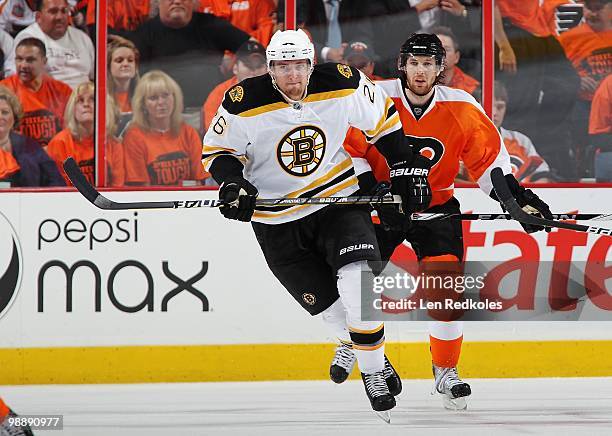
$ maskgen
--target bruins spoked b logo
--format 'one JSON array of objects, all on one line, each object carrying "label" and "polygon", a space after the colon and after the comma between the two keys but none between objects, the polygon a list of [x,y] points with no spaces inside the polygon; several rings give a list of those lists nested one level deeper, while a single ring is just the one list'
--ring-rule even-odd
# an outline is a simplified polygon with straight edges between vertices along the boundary
[{"label": "bruins spoked b logo", "polygon": [[310,293],[303,293],[302,296],[303,301],[307,304],[311,306],[314,306],[316,303],[316,298],[314,294]]},{"label": "bruins spoked b logo", "polygon": [[303,177],[312,174],[319,166],[324,156],[326,144],[326,137],[322,130],[315,126],[308,125],[298,127],[293,129],[282,138],[277,147],[277,155],[278,161],[282,168],[291,175]]}]

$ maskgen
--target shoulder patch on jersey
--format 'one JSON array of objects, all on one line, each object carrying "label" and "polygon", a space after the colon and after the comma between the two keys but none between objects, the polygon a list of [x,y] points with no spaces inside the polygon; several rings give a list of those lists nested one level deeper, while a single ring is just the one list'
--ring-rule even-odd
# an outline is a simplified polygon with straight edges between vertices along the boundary
[{"label": "shoulder patch on jersey", "polygon": [[235,86],[229,90],[228,94],[232,102],[241,102],[243,98],[244,94],[244,89],[241,85],[237,85]]},{"label": "shoulder patch on jersey", "polygon": [[341,75],[349,79],[353,76],[353,74],[350,67],[347,65],[341,64],[337,64],[337,68]]},{"label": "shoulder patch on jersey", "polygon": [[360,75],[359,71],[347,65],[334,63],[326,63],[316,65],[313,72],[309,83],[308,90],[309,95],[334,91],[349,90],[354,90],[359,87],[360,79]]},{"label": "shoulder patch on jersey", "polygon": [[223,108],[231,114],[241,116],[252,116],[267,112],[270,110],[281,109],[288,106],[276,89],[274,89],[270,76],[267,74],[247,79],[232,87],[226,92],[222,104]]}]

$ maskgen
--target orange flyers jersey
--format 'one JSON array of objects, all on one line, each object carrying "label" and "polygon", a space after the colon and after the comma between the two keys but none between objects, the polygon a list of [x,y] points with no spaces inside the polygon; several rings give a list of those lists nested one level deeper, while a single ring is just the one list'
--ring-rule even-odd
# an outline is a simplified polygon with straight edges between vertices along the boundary
[{"label": "orange flyers jersey", "polygon": [[210,124],[223,100],[226,91],[238,83],[237,77],[235,76],[217,85],[208,96],[202,108],[202,130],[206,133]]},{"label": "orange flyers jersey", "polygon": [[72,92],[71,88],[63,82],[54,79],[44,74],[41,87],[38,91],[34,91],[21,84],[17,74],[1,81],[0,85],[4,85],[15,93],[23,106],[24,116],[17,130],[22,134],[35,140],[42,146],[46,146],[49,142],[63,127],[63,119],[65,107]]},{"label": "orange flyers jersey", "polygon": [[547,177],[550,170],[549,166],[537,152],[530,138],[520,132],[508,130],[501,128],[500,132],[509,155],[513,173],[518,181],[523,182],[534,182],[543,177]]},{"label": "orange flyers jersey", "polygon": [[126,183],[158,185],[175,185],[184,180],[201,180],[206,177],[201,162],[201,140],[195,129],[184,122],[180,128],[178,136],[174,136],[169,132],[162,133],[153,131],[149,132],[141,130],[138,126],[132,125],[126,133],[123,140],[126,175]]},{"label": "orange flyers jersey", "polygon": [[612,133],[612,74],[610,74],[600,85],[595,93],[591,108],[589,124],[589,134],[608,134]]},{"label": "orange flyers jersey", "polygon": [[267,45],[270,41],[275,23],[273,15],[276,10],[275,4],[273,0],[201,0],[200,5],[197,10],[200,12],[210,13],[229,20],[232,25],[248,33],[264,45]]},{"label": "orange flyers jersey", "polygon": [[125,168],[123,144],[115,138],[108,138],[106,142],[106,157],[107,169],[108,185],[114,187],[123,186],[125,183]]},{"label": "orange flyers jersey", "polygon": [[462,71],[459,67],[455,66],[453,76],[451,80],[447,86],[454,88],[461,89],[471,94],[481,85],[476,79]]},{"label": "orange flyers jersey", "polygon": [[[149,18],[150,8],[150,1],[136,0],[109,0],[107,3],[107,23],[108,27],[117,30],[123,30],[132,31]],[[95,1],[90,0],[88,4],[86,21],[89,26],[95,24]]]},{"label": "orange flyers jersey", "polygon": [[[404,132],[409,140],[411,147],[433,161],[432,169],[428,178],[433,192],[431,206],[443,204],[453,196],[454,180],[459,170],[459,161],[463,161],[470,175],[487,195],[492,191],[490,172],[494,167],[501,167],[505,175],[511,173],[510,159],[499,133],[493,124],[473,97],[464,91],[443,86],[437,86],[431,103],[417,122],[404,95],[400,79],[377,82],[392,99],[399,113]],[[389,180],[388,170],[382,178],[381,172],[382,164],[377,160],[384,159],[380,154],[371,149],[374,147],[363,140],[358,143],[349,142],[346,146],[347,150],[354,157],[367,159],[371,167],[378,170],[377,179]],[[357,173],[364,173],[362,168],[357,162],[355,165]],[[360,136],[352,134],[347,136],[347,140]]]},{"label": "orange flyers jersey", "polygon": [[[595,32],[588,24],[584,23],[561,34],[558,39],[565,52],[566,56],[571,62],[581,77],[590,77],[599,82],[612,72],[612,30],[600,32]],[[580,97],[586,100],[591,100],[593,97],[593,93],[581,92]]]},{"label": "orange flyers jersey", "polygon": [[64,129],[53,138],[49,143],[46,150],[48,154],[56,163],[68,186],[72,185],[68,177],[63,170],[63,162],[67,157],[72,156],[87,179],[91,184],[95,184],[95,155],[93,137],[85,138],[80,141],[73,137],[69,129]]}]

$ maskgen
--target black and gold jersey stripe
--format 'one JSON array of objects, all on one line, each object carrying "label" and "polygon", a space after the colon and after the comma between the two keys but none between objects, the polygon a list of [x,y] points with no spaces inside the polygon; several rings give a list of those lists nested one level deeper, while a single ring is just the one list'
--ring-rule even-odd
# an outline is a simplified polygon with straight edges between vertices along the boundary
[{"label": "black and gold jersey stripe", "polygon": [[388,96],[385,102],[385,110],[383,115],[377,123],[376,127],[374,129],[366,131],[364,133],[368,141],[370,141],[382,132],[384,132],[390,128],[394,126],[398,128],[401,127],[401,122],[397,111],[393,103],[393,100]]},{"label": "black and gold jersey stripe", "polygon": [[[264,113],[290,107],[273,85],[269,74],[260,76],[244,80],[227,91],[223,101],[223,107],[231,114],[247,117],[257,116]],[[317,64],[309,80],[307,96],[304,102],[312,102],[344,97],[353,93],[359,87],[360,77],[358,70],[346,65],[333,63]]]},{"label": "black and gold jersey stripe", "polygon": [[[351,158],[347,158],[346,160],[337,165],[325,175],[315,180],[305,187],[299,190],[287,194],[286,197],[291,198],[304,198],[320,196],[332,196],[336,193],[341,191],[354,185],[356,190],[358,188],[357,181]],[[289,205],[287,206],[279,206],[257,207],[254,216],[258,218],[269,218],[282,216],[302,209],[308,205]]]}]

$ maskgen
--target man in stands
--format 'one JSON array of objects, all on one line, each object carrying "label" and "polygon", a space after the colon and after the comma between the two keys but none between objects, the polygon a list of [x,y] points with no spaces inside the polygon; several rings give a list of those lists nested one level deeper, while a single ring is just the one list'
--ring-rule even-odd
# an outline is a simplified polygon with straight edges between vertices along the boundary
[{"label": "man in stands", "polygon": [[46,74],[45,69],[47,62],[47,53],[44,43],[36,38],[25,38],[18,42],[15,51],[15,58],[17,73],[0,82],[16,94],[23,106],[24,116],[18,128],[18,132],[35,140],[44,148],[52,138],[63,128],[64,112],[67,103],[72,91],[68,85]]},{"label": "man in stands", "polygon": [[[248,34],[236,28],[226,21],[213,15],[194,12],[198,0],[159,0],[159,15],[143,23],[133,32],[128,32],[121,35],[133,41],[140,52],[142,73],[156,69],[161,69],[174,79],[179,84],[185,97],[185,106],[200,108],[211,90],[223,80],[218,67],[226,50],[236,52],[240,46],[250,38]],[[198,109],[197,120],[200,117]]]},{"label": "man in stands", "polygon": [[[20,32],[15,39],[15,44],[26,38],[34,37],[44,42],[47,52],[47,72],[55,79],[64,82],[74,88],[83,82],[87,82],[94,77],[95,56],[92,41],[86,33],[69,25],[70,8],[67,0],[37,0],[36,7],[36,22]],[[11,56],[8,60],[9,75],[16,72],[14,57]]]}]

